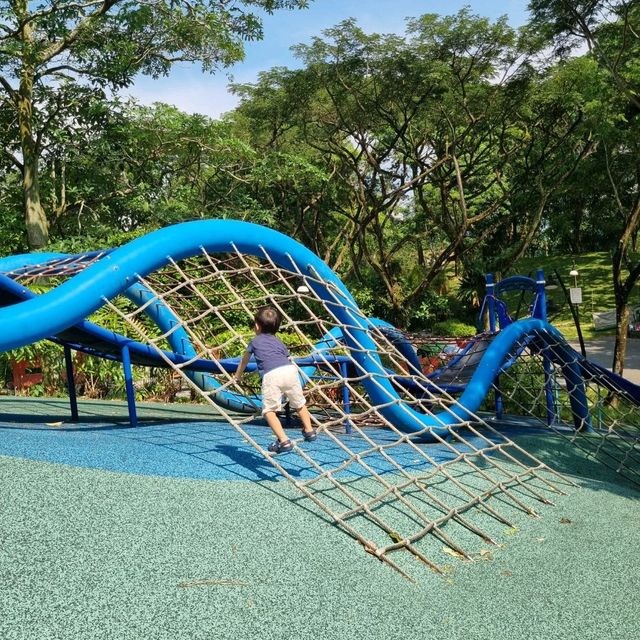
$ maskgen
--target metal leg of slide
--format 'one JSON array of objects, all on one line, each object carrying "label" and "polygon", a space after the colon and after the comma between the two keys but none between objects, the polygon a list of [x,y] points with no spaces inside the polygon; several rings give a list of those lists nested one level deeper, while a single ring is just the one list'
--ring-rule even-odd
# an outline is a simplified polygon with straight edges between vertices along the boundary
[{"label": "metal leg of slide", "polygon": [[550,426],[554,423],[555,417],[555,409],[553,396],[551,363],[548,357],[544,354],[543,358],[544,374],[544,386],[546,403],[547,413],[547,425]]},{"label": "metal leg of slide", "polygon": [[[352,431],[351,423],[348,417],[350,414],[350,394],[348,386],[345,381],[343,384],[343,404],[344,412],[347,417],[345,425],[347,434],[350,434]],[[344,381],[348,380],[347,379],[348,373],[347,363],[344,362],[340,363],[341,374]]]},{"label": "metal leg of slide", "polygon": [[74,376],[71,347],[64,346],[64,352],[66,371],[67,383],[72,422],[79,422],[79,416]]},{"label": "metal leg of slide", "polygon": [[133,427],[137,427],[137,417],[135,401],[135,393],[133,385],[133,380],[129,348],[127,345],[122,347],[122,361],[125,379],[125,386],[127,398],[130,421],[130,425]]},{"label": "metal leg of slide", "polygon": [[500,380],[499,376],[496,376],[494,384],[495,409],[497,419],[502,419],[503,415],[503,398],[502,394],[500,390]]}]

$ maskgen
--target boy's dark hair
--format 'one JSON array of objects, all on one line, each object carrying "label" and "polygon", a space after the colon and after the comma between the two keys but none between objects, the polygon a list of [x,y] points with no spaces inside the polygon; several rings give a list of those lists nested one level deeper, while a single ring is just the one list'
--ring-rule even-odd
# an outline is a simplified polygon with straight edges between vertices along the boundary
[{"label": "boy's dark hair", "polygon": [[278,332],[281,322],[281,318],[279,313],[273,306],[263,306],[258,309],[254,317],[254,321],[260,328],[263,333],[274,334]]}]

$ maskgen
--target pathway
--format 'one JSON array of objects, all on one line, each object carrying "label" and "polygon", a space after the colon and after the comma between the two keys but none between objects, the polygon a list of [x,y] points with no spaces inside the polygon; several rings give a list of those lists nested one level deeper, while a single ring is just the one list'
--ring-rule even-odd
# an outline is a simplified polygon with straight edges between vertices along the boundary
[{"label": "pathway", "polygon": [[[587,358],[600,365],[610,369],[612,364],[615,338],[611,336],[604,337],[589,341],[585,345]],[[640,339],[633,338],[628,340],[628,344],[625,364],[624,377],[636,384],[640,384]],[[578,340],[570,342],[571,346],[579,352],[581,351]]]}]

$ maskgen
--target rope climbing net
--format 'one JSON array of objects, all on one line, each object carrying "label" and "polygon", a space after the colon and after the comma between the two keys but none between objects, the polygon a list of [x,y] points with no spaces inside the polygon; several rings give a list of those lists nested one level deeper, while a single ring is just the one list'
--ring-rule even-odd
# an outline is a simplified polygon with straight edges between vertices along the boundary
[{"label": "rope climbing net", "polygon": [[[548,505],[571,484],[492,426],[490,422],[462,407],[453,393],[426,378],[415,363],[408,361],[396,331],[373,324],[350,304],[347,315],[354,320],[346,323],[344,294],[313,271],[303,273],[292,259],[290,269],[278,266],[267,252],[257,258],[234,249],[224,254],[206,253],[178,261],[171,260],[164,268],[138,279],[136,295],[105,301],[131,329],[134,338],[149,345],[228,423],[324,514],[363,545],[364,549],[411,579],[416,559],[436,572],[442,572],[443,553],[469,559],[481,552],[477,545],[498,544],[496,530],[514,528],[521,514],[538,517],[538,505]],[[257,374],[248,374],[239,388],[232,377],[238,360],[252,336],[254,310],[267,303],[277,308],[282,318],[280,335],[290,348],[302,378],[313,422],[321,435],[312,445],[294,438],[295,452],[284,457],[267,453],[268,429],[262,435],[253,428],[261,413]],[[412,429],[401,429],[390,412],[395,411]],[[362,364],[373,358],[381,365],[373,372]],[[357,340],[361,324],[367,325],[367,340]],[[177,351],[184,357],[178,362],[167,354]]]},{"label": "rope climbing net", "polygon": [[[220,252],[201,251],[190,258],[173,259],[145,276],[127,277],[124,293],[101,300],[121,319],[121,332],[151,351],[136,351],[131,360],[150,367],[161,364],[180,378],[255,450],[258,464],[266,460],[323,514],[363,545],[364,549],[411,579],[418,561],[436,572],[444,572],[450,555],[469,559],[487,553],[481,546],[499,543],[500,531],[516,528],[522,515],[538,517],[540,505],[548,505],[572,485],[515,441],[531,427],[560,434],[588,456],[606,464],[640,485],[640,389],[578,355],[550,325],[537,320],[520,333],[516,323],[496,334],[482,334],[456,345],[433,344],[422,362],[403,334],[383,322],[365,317],[338,281],[281,252],[276,256],[262,248],[245,254],[232,241]],[[253,336],[254,311],[267,303],[278,309],[283,320],[279,334],[289,347],[300,374],[312,419],[320,434],[316,443],[295,439],[294,453],[272,457],[265,448],[272,436],[261,420],[260,380],[253,366],[238,385],[233,376],[240,357]],[[57,286],[110,258],[107,251],[50,260],[4,273],[24,285]],[[469,391],[479,385],[483,392],[470,402]]]},{"label": "rope climbing net", "polygon": [[[543,427],[567,439],[588,457],[599,461],[640,486],[640,418],[638,389],[627,381],[594,364],[571,349],[553,333],[547,332],[544,341],[528,339],[518,341],[513,347],[507,366],[502,366],[501,373],[493,387],[501,405],[501,413],[506,419],[510,416],[530,416],[533,420],[531,426]],[[581,394],[571,393],[578,384],[584,386]]]}]

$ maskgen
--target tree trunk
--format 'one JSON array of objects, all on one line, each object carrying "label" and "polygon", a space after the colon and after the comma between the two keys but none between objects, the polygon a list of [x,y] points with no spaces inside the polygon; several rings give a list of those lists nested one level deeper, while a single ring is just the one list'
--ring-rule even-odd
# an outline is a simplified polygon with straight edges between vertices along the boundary
[{"label": "tree trunk", "polygon": [[627,300],[620,300],[616,299],[616,334],[612,367],[613,372],[622,375],[624,370],[625,357],[627,345],[630,314],[630,309]]},{"label": "tree trunk", "polygon": [[[33,130],[33,93],[34,67],[25,60],[20,75],[20,84],[17,97],[18,107],[18,120],[23,161],[23,186],[25,222],[29,247],[35,249],[45,246],[48,242],[49,237],[48,222],[40,198],[38,157],[39,153]],[[23,29],[23,37],[26,42],[31,39],[30,27],[26,25]]]}]

